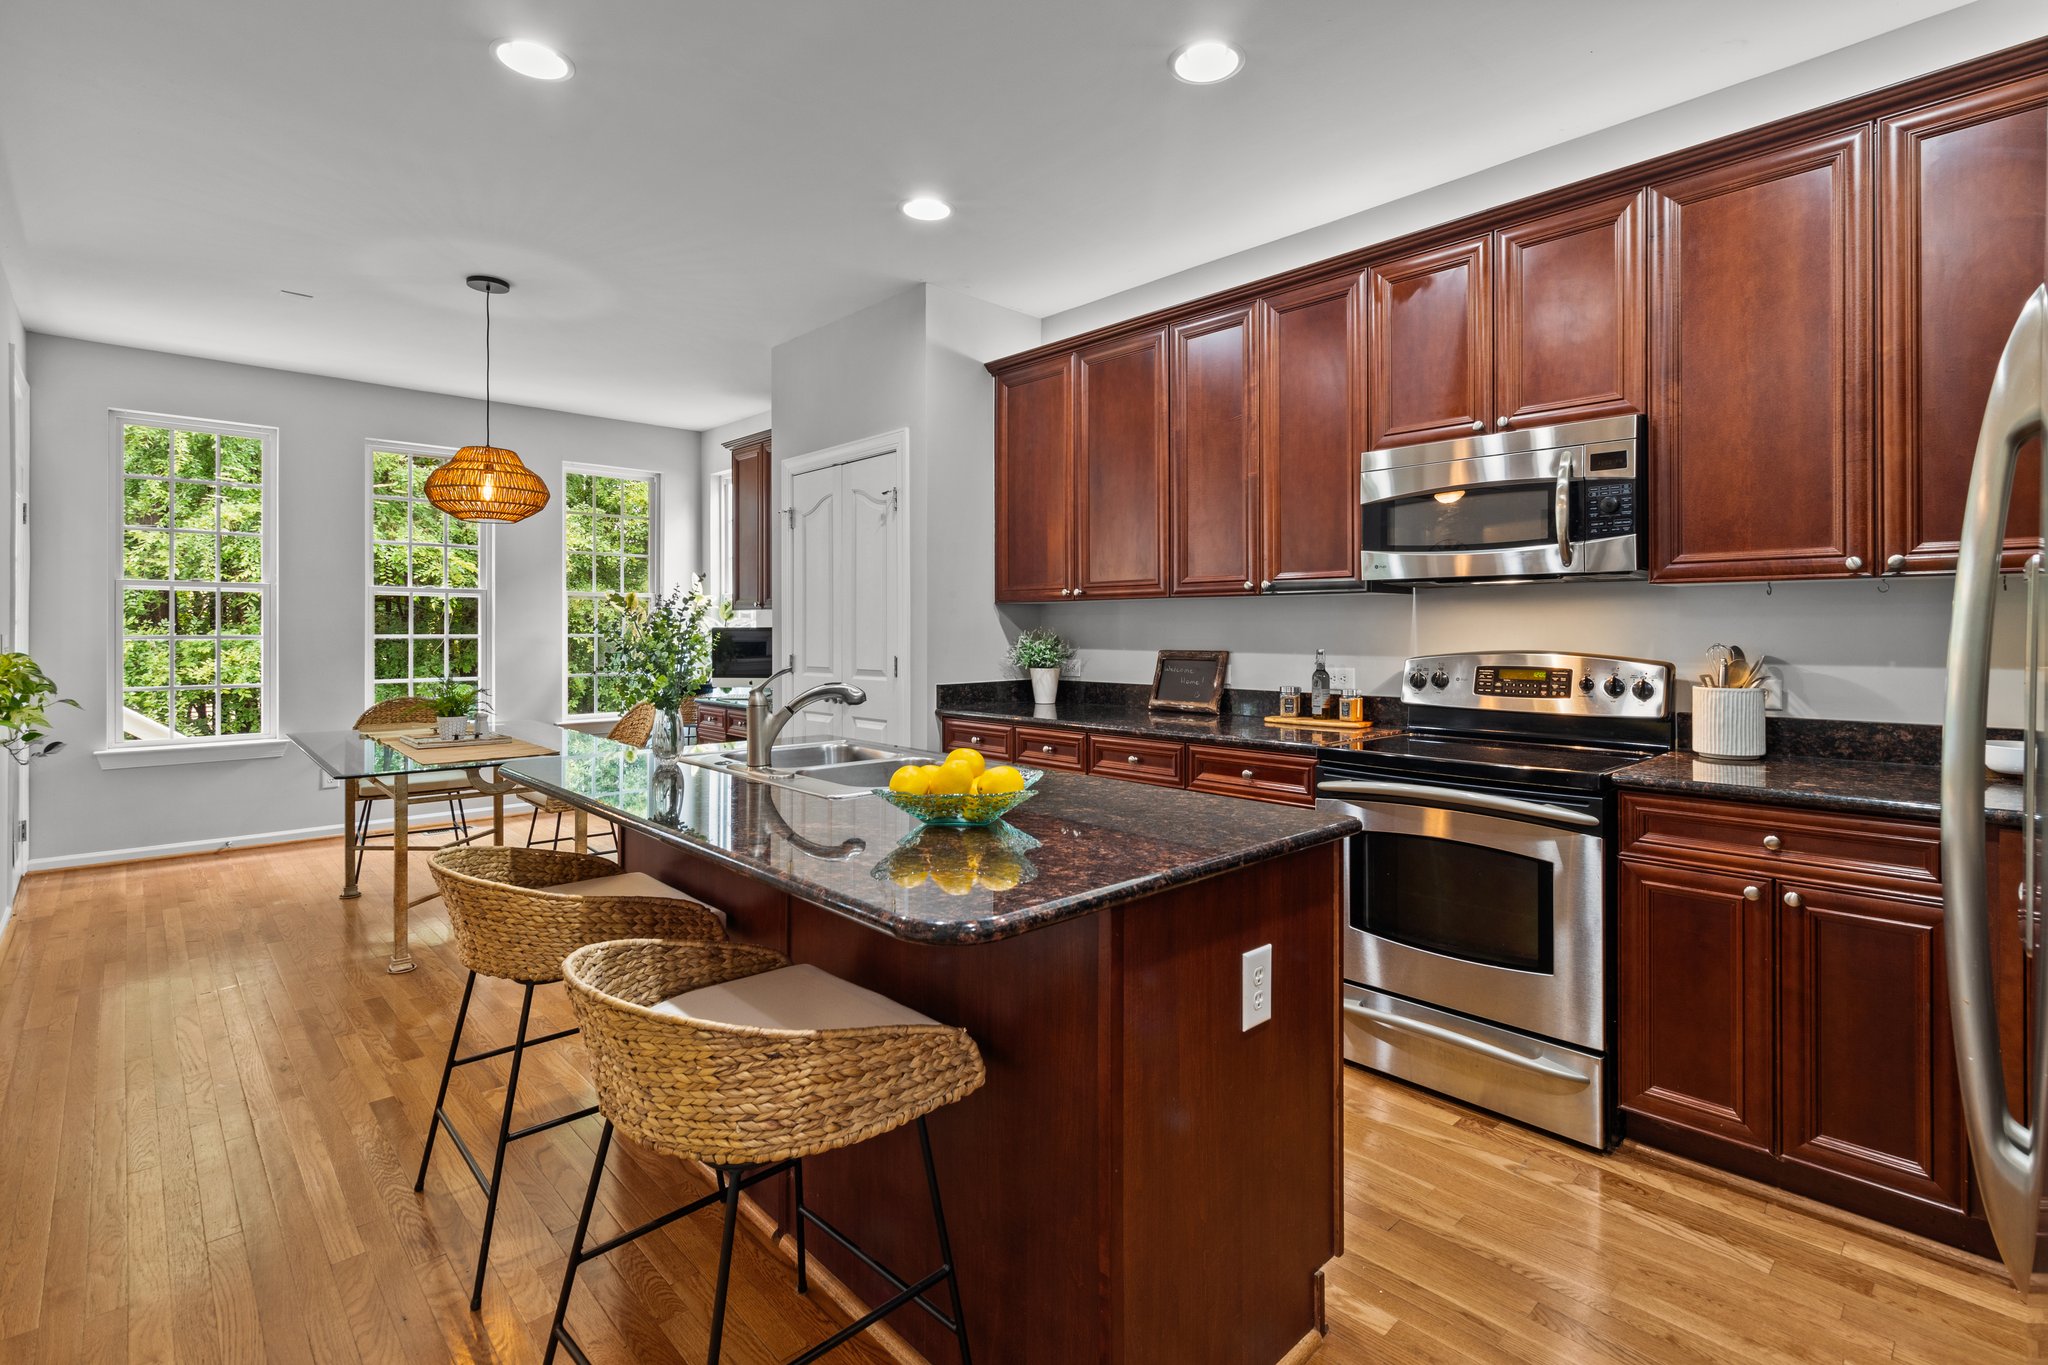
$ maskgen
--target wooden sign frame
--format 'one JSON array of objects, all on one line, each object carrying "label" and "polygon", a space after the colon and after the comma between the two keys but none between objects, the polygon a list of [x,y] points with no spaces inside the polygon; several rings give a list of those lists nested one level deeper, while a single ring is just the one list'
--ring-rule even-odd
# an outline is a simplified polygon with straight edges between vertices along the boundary
[{"label": "wooden sign frame", "polygon": [[[1221,699],[1225,684],[1229,651],[1204,651],[1162,650],[1158,652],[1151,698],[1148,704],[1151,709],[1201,713],[1220,715]],[[1161,698],[1160,691],[1171,663],[1200,662],[1214,667],[1203,698],[1198,699]]]}]

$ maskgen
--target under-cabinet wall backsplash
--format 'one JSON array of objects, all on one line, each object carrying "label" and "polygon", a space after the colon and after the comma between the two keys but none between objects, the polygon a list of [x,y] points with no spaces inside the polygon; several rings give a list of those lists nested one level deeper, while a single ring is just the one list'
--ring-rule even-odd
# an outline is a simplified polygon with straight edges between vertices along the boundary
[{"label": "under-cabinet wall backsplash", "polygon": [[[1361,688],[1378,694],[1396,693],[1402,661],[1412,653],[1551,648],[1667,660],[1688,680],[1704,668],[1706,647],[1717,642],[1740,644],[1753,660],[1762,655],[1786,683],[1788,715],[1933,724],[1940,722],[1953,577],[1937,576],[1873,582],[1709,585],[1657,585],[1644,582],[1505,584],[1426,588],[1412,594],[1282,596],[1242,599],[1183,599],[1003,607],[1010,634],[1027,625],[1055,628],[1077,644],[1076,676],[1108,682],[1149,682],[1158,648],[1222,648],[1231,650],[1231,686],[1266,689],[1307,681],[1316,647],[1328,648],[1332,668],[1354,668]],[[2012,577],[1998,607],[1990,719],[1997,727],[2019,724],[2025,589]]]}]

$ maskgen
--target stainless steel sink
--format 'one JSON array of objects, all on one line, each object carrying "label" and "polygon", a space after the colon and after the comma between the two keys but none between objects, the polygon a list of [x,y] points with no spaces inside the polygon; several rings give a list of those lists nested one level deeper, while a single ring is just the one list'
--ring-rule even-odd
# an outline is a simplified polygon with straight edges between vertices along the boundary
[{"label": "stainless steel sink", "polygon": [[821,742],[775,746],[770,752],[768,767],[804,772],[816,768],[841,765],[870,760],[897,759],[897,750],[867,746],[845,740],[830,740]]},{"label": "stainless steel sink", "polygon": [[679,756],[681,762],[722,771],[741,779],[833,799],[868,795],[873,787],[886,785],[891,774],[906,761],[929,761],[936,756],[922,752],[872,746],[838,739],[774,747],[770,752],[768,765],[758,769],[747,766],[744,743],[725,745]]},{"label": "stainless steel sink", "polygon": [[890,778],[911,756],[892,756],[892,757],[798,769],[798,775],[851,787],[868,788],[887,786]]}]

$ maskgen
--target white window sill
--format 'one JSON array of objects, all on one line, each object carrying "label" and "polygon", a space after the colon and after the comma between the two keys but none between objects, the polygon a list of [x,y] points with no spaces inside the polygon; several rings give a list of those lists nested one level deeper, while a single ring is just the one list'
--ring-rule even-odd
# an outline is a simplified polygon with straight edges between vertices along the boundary
[{"label": "white window sill", "polygon": [[98,749],[93,754],[103,769],[113,769],[278,758],[291,747],[290,741],[283,739],[253,739],[226,741],[204,741],[188,743],[130,744]]}]

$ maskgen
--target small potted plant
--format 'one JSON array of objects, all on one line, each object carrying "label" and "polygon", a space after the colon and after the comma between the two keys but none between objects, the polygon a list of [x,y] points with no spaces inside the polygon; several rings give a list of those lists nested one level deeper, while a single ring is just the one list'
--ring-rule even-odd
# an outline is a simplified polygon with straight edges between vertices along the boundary
[{"label": "small potted plant", "polygon": [[27,653],[0,653],[0,747],[4,747],[17,764],[25,764],[38,757],[54,753],[64,746],[62,741],[45,742],[49,707],[54,705],[79,706],[75,700],[56,696],[56,685]]},{"label": "small potted plant", "polygon": [[1021,633],[1011,647],[1009,658],[1012,665],[1028,672],[1031,679],[1034,703],[1047,706],[1055,701],[1062,669],[1074,654],[1074,647],[1055,632],[1049,630],[1027,629]]},{"label": "small potted plant", "polygon": [[482,693],[477,686],[444,677],[440,682],[423,688],[420,695],[436,709],[438,737],[444,740],[456,740],[466,736],[470,725],[469,717]]},{"label": "small potted plant", "polygon": [[607,668],[621,675],[628,696],[652,702],[662,718],[651,745],[658,757],[671,758],[684,744],[684,731],[696,725],[696,696],[711,680],[710,622],[718,612],[697,579],[687,591],[679,586],[660,596],[646,597],[634,593],[612,594],[606,599],[608,624],[603,641]]}]

